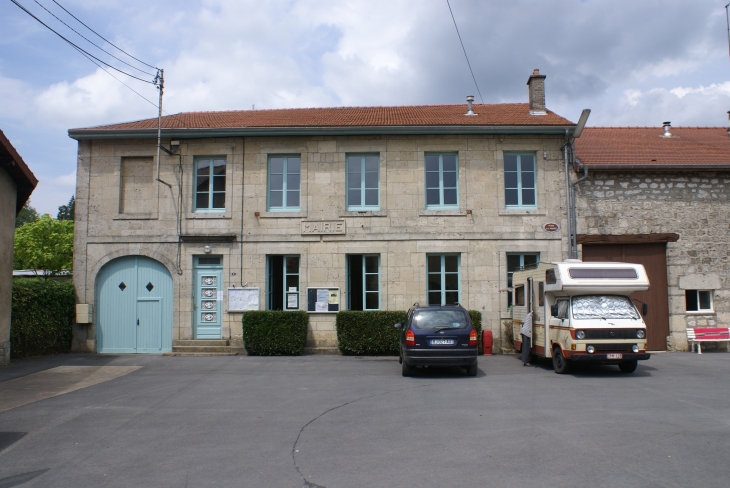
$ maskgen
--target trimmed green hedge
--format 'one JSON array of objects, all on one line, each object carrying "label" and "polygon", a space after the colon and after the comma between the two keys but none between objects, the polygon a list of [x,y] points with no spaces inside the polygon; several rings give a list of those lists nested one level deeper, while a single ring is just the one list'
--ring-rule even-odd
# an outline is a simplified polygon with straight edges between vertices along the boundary
[{"label": "trimmed green hedge", "polygon": [[[336,326],[338,341],[338,347],[343,354],[372,355],[397,354],[399,349],[398,341],[401,330],[392,326],[397,322],[405,323],[407,312],[403,311],[340,311],[336,317]],[[481,331],[481,312],[469,309],[468,313],[479,338]],[[482,348],[480,340],[478,344],[480,354]]]},{"label": "trimmed green hedge", "polygon": [[244,346],[248,354],[265,356],[280,355],[299,355],[303,352],[306,340],[308,325],[308,314],[304,311],[249,311],[243,313],[242,321]]},{"label": "trimmed green hedge", "polygon": [[11,343],[11,358],[19,358],[58,353],[66,353],[70,351],[72,339],[72,325],[74,318],[75,294],[72,282],[57,282],[52,280],[26,279],[13,279],[12,298],[12,311],[10,339]]},{"label": "trimmed green hedge", "polygon": [[358,355],[367,354],[377,355],[398,353],[398,340],[401,329],[395,329],[394,324],[399,322],[403,323],[406,319],[406,312],[400,311],[340,311],[336,317],[336,326],[339,350],[344,354],[354,354]]}]

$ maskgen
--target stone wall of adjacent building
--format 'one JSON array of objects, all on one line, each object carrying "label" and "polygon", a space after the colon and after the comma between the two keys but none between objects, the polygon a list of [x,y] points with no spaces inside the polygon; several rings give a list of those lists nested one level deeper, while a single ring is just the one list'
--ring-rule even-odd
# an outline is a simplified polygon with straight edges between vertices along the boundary
[{"label": "stone wall of adjacent building", "polygon": [[11,301],[12,295],[12,267],[14,244],[14,236],[16,209],[16,185],[9,175],[4,170],[0,168],[0,366],[9,364],[10,356]]},{"label": "stone wall of adjacent building", "polygon": [[[157,184],[144,188],[145,211],[125,212],[119,197],[131,189],[124,184],[148,173],[141,163],[155,155],[155,139],[80,141],[77,177],[77,209],[74,278],[80,302],[94,303],[97,273],[105,263],[117,256],[141,254],[162,262],[172,274],[175,293],[173,340],[192,338],[193,258],[210,246],[210,254],[223,256],[224,286],[258,287],[261,292],[260,308],[266,309],[267,255],[300,255],[300,303],[304,308],[306,287],[340,287],[343,304],[347,287],[346,264],[347,254],[380,254],[381,309],[405,310],[415,302],[426,303],[426,256],[430,253],[458,253],[461,258],[460,276],[461,304],[483,312],[483,327],[493,330],[496,346],[502,336],[502,320],[508,318],[506,291],[506,253],[539,252],[542,260],[562,260],[567,249],[563,231],[546,233],[541,225],[553,221],[565,229],[564,180],[561,146],[562,136],[493,135],[453,136],[432,136],[267,137],[181,140],[178,155],[162,157],[160,177],[173,187]],[[380,210],[371,212],[349,212],[345,204],[346,156],[355,152],[380,155]],[[447,152],[459,154],[459,209],[450,210],[425,210],[424,155],[429,152]],[[503,153],[510,151],[534,153],[537,161],[537,210],[505,210],[504,199]],[[301,209],[296,212],[270,212],[267,208],[267,172],[269,155],[296,155],[301,157]],[[196,156],[225,156],[227,161],[226,210],[218,213],[196,213],[193,207],[193,164]],[[308,347],[329,348],[336,347],[335,315],[312,313]],[[344,221],[346,232],[340,235],[304,235],[301,229],[302,221]],[[78,350],[95,350],[95,325],[76,325],[74,347]],[[223,335],[240,340],[242,334],[240,313],[225,313]],[[210,236],[178,244],[177,227],[178,212],[183,235]],[[220,242],[220,236],[232,236],[232,242]],[[126,172],[125,161],[137,162]]]},{"label": "stone wall of adjacent building", "polygon": [[[667,242],[667,268],[669,293],[670,349],[687,350],[686,328],[706,326],[730,327],[730,172],[697,171],[693,172],[591,172],[589,179],[579,185],[577,196],[578,234],[630,234],[675,233],[680,236],[678,242]],[[689,289],[713,290],[714,295],[714,312],[708,313],[686,312],[685,293]]]}]

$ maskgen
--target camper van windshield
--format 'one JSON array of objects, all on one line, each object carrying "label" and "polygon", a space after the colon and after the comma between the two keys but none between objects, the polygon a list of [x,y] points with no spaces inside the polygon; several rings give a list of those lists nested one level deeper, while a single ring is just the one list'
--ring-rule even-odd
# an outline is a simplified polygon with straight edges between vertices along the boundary
[{"label": "camper van windshield", "polygon": [[578,319],[639,319],[640,317],[636,309],[630,299],[626,296],[606,295],[588,295],[584,296],[578,296],[573,298],[572,306],[573,318]]}]

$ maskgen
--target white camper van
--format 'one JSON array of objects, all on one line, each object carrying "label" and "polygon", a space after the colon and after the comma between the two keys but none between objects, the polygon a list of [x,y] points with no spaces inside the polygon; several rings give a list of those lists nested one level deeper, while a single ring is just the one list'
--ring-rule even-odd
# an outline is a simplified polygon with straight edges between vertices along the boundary
[{"label": "white camper van", "polygon": [[573,362],[594,362],[616,364],[624,374],[635,372],[638,360],[648,359],[645,324],[642,317],[648,313],[647,304],[641,304],[640,311],[629,296],[632,292],[649,290],[649,280],[644,267],[639,264],[608,262],[582,262],[578,260],[568,260],[564,262],[544,263],[514,272],[512,313],[514,345],[520,351],[522,346],[521,329],[528,313],[532,313],[532,342],[531,353],[539,357],[552,357],[555,373],[565,374]]}]

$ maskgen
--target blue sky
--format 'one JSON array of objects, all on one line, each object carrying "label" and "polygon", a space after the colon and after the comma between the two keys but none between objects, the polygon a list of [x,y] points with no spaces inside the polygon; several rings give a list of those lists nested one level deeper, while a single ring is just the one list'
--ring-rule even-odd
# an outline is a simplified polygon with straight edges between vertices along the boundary
[{"label": "blue sky", "polygon": [[[169,112],[263,108],[463,103],[466,95],[477,95],[445,0],[320,0],[222,1],[56,0],[104,37],[139,59],[166,70],[165,110]],[[491,1],[450,0],[485,103],[527,102],[526,80],[535,67],[546,76],[547,106],[575,122],[583,108],[592,108],[589,126],[659,126],[668,119],[676,126],[725,126],[730,108],[730,63],[724,1],[710,0],[532,0]],[[40,211],[54,215],[75,191],[76,142],[66,136],[69,128],[155,117],[157,109],[131,92],[7,0],[0,5],[0,126],[41,181],[30,201]],[[106,61],[114,61],[64,27],[39,6],[38,2],[108,50],[114,50],[66,15],[52,0],[18,0],[22,5],[75,42]],[[156,101],[156,88],[132,79],[124,81],[151,100]]]}]

